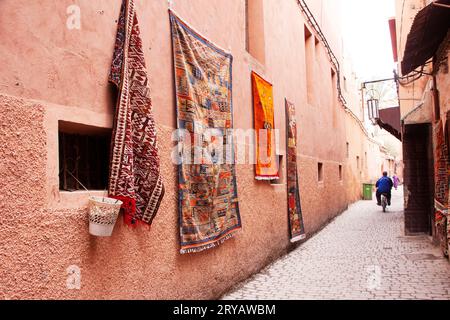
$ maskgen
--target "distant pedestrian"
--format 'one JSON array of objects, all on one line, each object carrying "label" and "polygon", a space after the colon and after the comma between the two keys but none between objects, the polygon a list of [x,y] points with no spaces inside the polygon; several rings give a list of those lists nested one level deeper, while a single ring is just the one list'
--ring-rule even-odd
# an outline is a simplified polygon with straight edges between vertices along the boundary
[{"label": "distant pedestrian", "polygon": [[397,190],[397,188],[400,183],[400,179],[395,175],[393,177],[393,185],[396,190]]}]

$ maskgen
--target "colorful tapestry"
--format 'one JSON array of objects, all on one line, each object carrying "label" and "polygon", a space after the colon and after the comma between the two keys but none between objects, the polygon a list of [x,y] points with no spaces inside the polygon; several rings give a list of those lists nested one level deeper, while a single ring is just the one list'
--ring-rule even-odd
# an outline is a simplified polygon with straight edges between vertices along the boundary
[{"label": "colorful tapestry", "polygon": [[449,118],[450,112],[448,113],[447,114],[447,118],[444,132],[445,138],[444,137],[445,143],[445,148],[443,152],[446,152],[447,156],[447,195],[448,193],[447,202],[447,224],[446,228],[447,240],[447,257],[449,257],[450,259],[450,217],[449,213],[450,211],[450,155],[450,144],[449,146],[450,140],[450,131],[448,127],[449,123]]},{"label": "colorful tapestry", "polygon": [[274,180],[279,179],[278,166],[275,147],[274,122],[274,115],[273,96],[272,85],[266,81],[257,74],[252,71],[252,88],[253,96],[254,118],[254,126],[256,133],[256,154],[255,179],[260,180]]},{"label": "colorful tapestry", "polygon": [[295,112],[295,105],[286,100],[285,102],[286,108],[286,143],[287,157],[286,162],[287,180],[288,213],[291,243],[304,239],[306,237],[304,227],[301,208],[299,190],[297,164],[297,126]]},{"label": "colorful tapestry", "polygon": [[448,216],[449,186],[449,165],[447,148],[444,137],[442,122],[438,121],[433,129],[434,137],[433,145],[434,149],[435,169],[435,217],[436,233],[439,238],[443,254],[448,256],[449,242],[448,226],[449,222]]},{"label": "colorful tapestry", "polygon": [[[174,64],[175,68],[176,99],[178,128],[186,131],[193,141],[199,138],[203,141],[200,148],[208,149],[215,139],[208,140],[205,136],[209,128],[222,133],[224,137],[215,141],[220,141],[224,150],[230,145],[233,153],[230,158],[234,159],[233,142],[230,136],[225,133],[233,127],[232,110],[232,56],[210,42],[197,33],[170,11],[170,18],[172,34]],[[193,147],[189,152],[193,163],[182,162],[179,166],[179,213],[181,245],[180,254],[196,252],[217,246],[227,239],[233,236],[234,232],[241,228],[241,222],[238,203],[235,168],[234,161],[219,161],[218,157],[211,159],[204,158],[202,151],[200,159],[193,153],[199,148]]]},{"label": "colorful tapestry", "polygon": [[109,179],[109,196],[123,201],[124,216],[125,222],[129,225],[135,225],[140,222],[150,225],[160,205],[164,192],[164,188],[160,173],[160,162],[156,137],[156,129],[153,115],[147,74],[139,28],[133,0],[123,0],[118,26],[114,54],[110,72],[109,79],[118,89],[118,98],[116,107],[111,146],[111,157]]}]

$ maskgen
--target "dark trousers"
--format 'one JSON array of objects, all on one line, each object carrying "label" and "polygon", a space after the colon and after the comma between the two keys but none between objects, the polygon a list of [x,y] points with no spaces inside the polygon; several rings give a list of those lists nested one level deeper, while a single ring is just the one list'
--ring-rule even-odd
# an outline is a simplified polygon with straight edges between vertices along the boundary
[{"label": "dark trousers", "polygon": [[[377,203],[380,204],[381,204],[381,195],[382,193],[377,190],[376,193]],[[387,199],[388,205],[391,205],[391,191],[387,192],[382,192],[385,193],[387,195]]]}]

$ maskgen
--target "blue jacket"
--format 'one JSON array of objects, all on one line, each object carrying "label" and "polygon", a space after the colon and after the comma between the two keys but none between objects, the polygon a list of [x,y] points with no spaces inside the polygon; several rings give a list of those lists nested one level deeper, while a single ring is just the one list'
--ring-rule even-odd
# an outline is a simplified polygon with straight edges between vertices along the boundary
[{"label": "blue jacket", "polygon": [[382,193],[386,192],[390,192],[393,186],[393,182],[390,177],[385,177],[383,176],[376,182],[376,186],[379,192]]}]

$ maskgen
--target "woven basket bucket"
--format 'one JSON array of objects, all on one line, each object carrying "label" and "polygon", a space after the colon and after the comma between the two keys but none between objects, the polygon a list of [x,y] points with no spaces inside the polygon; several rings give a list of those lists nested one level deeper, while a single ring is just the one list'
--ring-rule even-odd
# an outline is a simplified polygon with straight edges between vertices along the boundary
[{"label": "woven basket bucket", "polygon": [[101,197],[91,196],[89,199],[89,233],[96,236],[111,236],[113,229],[119,213],[122,201],[115,199],[107,197]]}]

